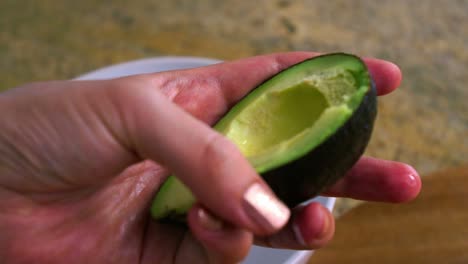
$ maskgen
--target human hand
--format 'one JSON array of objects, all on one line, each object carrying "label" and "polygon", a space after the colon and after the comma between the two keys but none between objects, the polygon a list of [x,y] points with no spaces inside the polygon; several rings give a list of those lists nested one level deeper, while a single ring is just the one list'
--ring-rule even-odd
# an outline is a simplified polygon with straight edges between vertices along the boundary
[{"label": "human hand", "polygon": [[[58,81],[31,84],[0,94],[0,111],[2,115],[0,128],[0,263],[203,263],[228,263],[240,261],[247,253],[252,242],[273,247],[304,249],[318,248],[325,245],[333,236],[334,222],[329,211],[316,203],[295,210],[288,223],[289,210],[283,209],[272,219],[268,219],[272,225],[259,225],[258,214],[245,210],[243,196],[250,186],[255,183],[265,186],[261,179],[233,145],[210,128],[226,111],[250,90],[278,71],[314,55],[310,53],[287,53],[256,57],[197,69],[142,75],[104,81]],[[414,198],[419,191],[421,184],[416,172],[409,165],[365,157],[360,160],[347,175],[324,194],[376,201],[403,202]],[[188,215],[188,227],[154,221],[149,217],[148,208],[154,194],[169,173],[173,172],[190,187],[200,202],[191,209]],[[392,92],[399,84],[402,75],[396,66],[382,61],[370,59],[367,61],[380,95]]]}]

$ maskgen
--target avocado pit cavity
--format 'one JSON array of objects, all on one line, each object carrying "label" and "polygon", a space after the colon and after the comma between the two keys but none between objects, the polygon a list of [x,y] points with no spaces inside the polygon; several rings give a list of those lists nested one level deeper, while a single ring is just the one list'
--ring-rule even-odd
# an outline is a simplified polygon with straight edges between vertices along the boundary
[{"label": "avocado pit cavity", "polygon": [[322,117],[322,113],[328,108],[346,104],[351,95],[356,91],[354,77],[348,71],[340,69],[333,69],[320,72],[292,86],[269,91],[261,95],[247,107],[243,109],[227,128],[224,132],[225,136],[233,141],[247,158],[258,155],[271,153],[272,149],[277,148],[300,136],[307,129],[313,127],[316,121]]}]

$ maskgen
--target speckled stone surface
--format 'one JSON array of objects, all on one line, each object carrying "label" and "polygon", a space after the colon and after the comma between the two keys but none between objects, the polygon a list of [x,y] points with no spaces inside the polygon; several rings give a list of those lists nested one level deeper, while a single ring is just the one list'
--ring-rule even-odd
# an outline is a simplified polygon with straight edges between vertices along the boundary
[{"label": "speckled stone surface", "polygon": [[[325,1],[299,0],[295,1],[279,0],[238,1],[234,0],[141,0],[137,1],[85,0],[80,1],[64,0],[0,0],[0,91],[31,81],[70,78],[102,66],[135,59],[165,55],[186,55],[230,59],[278,51],[307,50],[326,52],[343,51],[391,60],[402,68],[404,79],[400,91],[379,100],[379,119],[367,154],[411,163],[423,174],[444,168],[468,163],[468,15],[468,1],[439,1],[435,0],[415,1],[398,0],[364,1],[331,0]],[[351,200],[341,200],[338,204],[337,214],[356,203]]]}]

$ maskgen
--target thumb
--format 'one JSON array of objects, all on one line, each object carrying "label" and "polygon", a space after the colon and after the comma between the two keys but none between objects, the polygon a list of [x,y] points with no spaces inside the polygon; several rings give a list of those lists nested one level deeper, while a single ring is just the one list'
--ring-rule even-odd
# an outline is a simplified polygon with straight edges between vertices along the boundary
[{"label": "thumb", "polygon": [[275,197],[273,193],[266,184],[258,175],[234,144],[202,122],[193,117],[170,101],[157,90],[144,88],[146,89],[132,89],[128,95],[124,96],[125,104],[124,119],[132,144],[141,157],[151,159],[165,166],[190,188],[200,203],[205,206],[216,215],[238,226],[245,228],[259,235],[272,233],[282,228],[288,221],[290,214],[289,209]]}]

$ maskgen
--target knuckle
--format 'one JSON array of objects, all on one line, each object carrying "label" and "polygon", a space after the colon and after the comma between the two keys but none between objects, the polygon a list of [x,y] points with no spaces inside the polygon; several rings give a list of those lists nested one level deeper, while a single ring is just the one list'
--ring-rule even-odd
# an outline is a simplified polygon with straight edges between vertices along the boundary
[{"label": "knuckle", "polygon": [[134,99],[137,100],[141,100],[145,98],[145,94],[149,93],[148,84],[148,80],[140,76],[131,76],[133,77],[128,77],[117,79],[111,81],[111,85],[108,86],[108,90],[112,95],[116,97],[120,100],[126,101]]},{"label": "knuckle", "polygon": [[241,155],[234,144],[227,139],[221,135],[217,133],[213,133],[209,138],[206,143],[202,152],[202,159],[204,163],[208,173],[207,177],[216,177],[227,174],[232,167],[231,164],[241,158]]},{"label": "knuckle", "polygon": [[285,68],[285,64],[281,59],[280,57],[275,57],[272,61],[270,65],[271,70],[273,73],[277,73],[281,71]]}]

